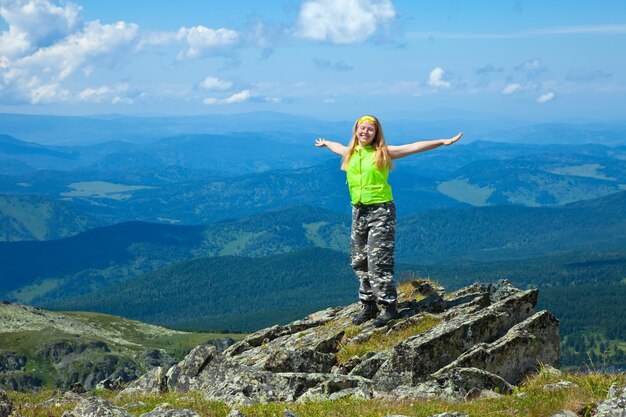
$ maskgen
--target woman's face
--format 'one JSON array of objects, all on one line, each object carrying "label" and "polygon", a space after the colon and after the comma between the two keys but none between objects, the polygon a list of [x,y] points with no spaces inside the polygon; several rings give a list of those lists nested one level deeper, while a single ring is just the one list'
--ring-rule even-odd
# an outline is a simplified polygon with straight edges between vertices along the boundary
[{"label": "woman's face", "polygon": [[363,145],[367,145],[371,144],[375,137],[376,133],[376,127],[374,123],[366,122],[361,122],[357,127],[356,133],[359,144]]}]

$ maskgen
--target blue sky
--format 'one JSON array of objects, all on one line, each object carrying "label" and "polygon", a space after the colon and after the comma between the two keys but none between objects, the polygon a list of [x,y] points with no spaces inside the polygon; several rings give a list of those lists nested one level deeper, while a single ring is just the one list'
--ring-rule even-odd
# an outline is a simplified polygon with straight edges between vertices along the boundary
[{"label": "blue sky", "polygon": [[430,112],[437,117],[478,114],[532,120],[562,120],[585,119],[624,120],[626,105],[626,8],[624,1],[479,1],[291,0],[267,2],[251,1],[75,0],[0,0],[0,112],[55,114],[91,114],[176,115],[273,111],[307,115],[317,118],[351,118],[362,113],[406,114]]}]

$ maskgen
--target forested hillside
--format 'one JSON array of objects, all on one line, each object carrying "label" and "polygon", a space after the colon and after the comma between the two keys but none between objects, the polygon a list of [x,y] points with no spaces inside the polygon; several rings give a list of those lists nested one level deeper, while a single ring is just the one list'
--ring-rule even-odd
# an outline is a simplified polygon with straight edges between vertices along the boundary
[{"label": "forested hillside", "polygon": [[350,268],[347,255],[339,252],[316,248],[292,252],[287,254],[260,258],[248,258],[232,256],[206,258],[175,264],[164,269],[143,275],[76,299],[46,304],[46,307],[54,309],[107,312],[151,323],[160,323],[165,326],[184,329],[208,329],[242,331],[250,331],[280,323],[285,323],[327,307],[347,304],[356,301],[358,284]]}]

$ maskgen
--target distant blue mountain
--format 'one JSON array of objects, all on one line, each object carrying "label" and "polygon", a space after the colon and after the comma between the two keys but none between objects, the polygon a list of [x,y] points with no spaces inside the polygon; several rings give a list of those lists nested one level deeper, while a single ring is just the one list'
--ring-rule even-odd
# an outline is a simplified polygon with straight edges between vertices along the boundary
[{"label": "distant blue mountain", "polygon": [[[0,132],[25,140],[49,145],[64,144],[82,145],[118,140],[140,143],[147,143],[164,137],[191,134],[217,134],[257,132],[278,134],[287,142],[311,141],[320,136],[347,141],[351,133],[353,120],[341,120],[331,121],[275,112],[252,112],[226,115],[170,116],[139,117],[118,115],[66,116],[32,115],[0,113]],[[626,121],[550,123],[534,123],[517,120],[504,120],[496,116],[465,112],[439,111],[435,113],[400,113],[381,115],[384,129],[391,143],[401,143],[421,139],[432,139],[451,136],[459,131],[465,132],[466,141],[482,140],[499,141],[511,143],[564,144],[592,143],[610,145],[626,145]]]}]

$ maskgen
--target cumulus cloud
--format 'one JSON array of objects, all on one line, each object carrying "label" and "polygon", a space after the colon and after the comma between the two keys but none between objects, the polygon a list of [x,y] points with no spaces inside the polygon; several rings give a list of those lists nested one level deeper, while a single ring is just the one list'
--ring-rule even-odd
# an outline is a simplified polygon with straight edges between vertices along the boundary
[{"label": "cumulus cloud", "polygon": [[189,28],[180,28],[176,36],[176,40],[185,40],[188,45],[187,50],[179,54],[179,59],[187,58],[191,59],[203,57],[212,53],[218,50],[233,46],[239,41],[239,32],[232,30],[223,28],[217,29],[213,29],[202,26],[197,26]]},{"label": "cumulus cloud", "polygon": [[522,87],[520,84],[516,83],[509,83],[502,89],[501,93],[504,95],[509,95],[513,94],[521,89]]},{"label": "cumulus cloud", "polygon": [[208,76],[199,84],[200,88],[207,90],[212,90],[223,91],[232,88],[233,82],[225,80],[220,79],[216,77]]},{"label": "cumulus cloud", "polygon": [[113,87],[107,86],[102,86],[95,88],[88,88],[84,89],[78,93],[78,99],[82,102],[91,102],[93,103],[110,102],[114,104],[124,103],[129,104],[133,103],[133,99],[127,96],[128,88],[127,83]]},{"label": "cumulus cloud", "polygon": [[353,67],[342,60],[338,61],[331,61],[323,59],[316,59],[312,59],[316,67],[320,69],[324,70],[328,69],[336,71],[349,71],[353,69]]},{"label": "cumulus cloud", "polygon": [[538,72],[542,72],[547,70],[546,66],[543,64],[542,60],[538,58],[534,58],[534,59],[524,62],[518,65],[514,69],[517,71],[534,72],[534,73]]},{"label": "cumulus cloud", "polygon": [[436,67],[430,72],[429,77],[427,83],[430,87],[434,88],[438,88],[442,89],[451,87],[451,83],[444,80],[445,71],[440,67]]},{"label": "cumulus cloud", "polygon": [[79,28],[81,24],[79,7],[71,3],[66,3],[64,7],[58,6],[46,0],[3,0],[0,6],[0,16],[8,23],[9,30],[2,33],[0,37],[0,53],[7,54],[13,57],[17,55],[27,53],[33,49],[49,46]]},{"label": "cumulus cloud", "polygon": [[381,25],[389,24],[396,16],[396,12],[390,0],[309,0],[302,4],[298,18],[296,32],[297,36],[316,41],[325,41],[337,44],[348,44],[362,42],[371,37]]},{"label": "cumulus cloud", "polygon": [[64,80],[81,70],[83,75],[89,76],[95,66],[114,66],[123,61],[122,57],[129,53],[137,37],[138,29],[137,25],[120,22],[109,25],[104,25],[97,21],[93,21],[50,45],[37,48],[21,56],[3,56],[1,60],[0,82],[3,86],[2,93],[3,98],[13,102],[48,103],[58,101],[81,100],[81,93],[72,93],[67,87],[63,87]]},{"label": "cumulus cloud", "polygon": [[210,98],[204,98],[203,103],[208,105],[227,104],[232,104],[244,102],[249,100],[251,96],[250,91],[246,89],[236,93],[226,98],[221,99],[208,97]]},{"label": "cumulus cloud", "polygon": [[87,64],[91,64],[99,58],[111,58],[110,63],[116,63],[115,56],[119,53],[127,52],[132,46],[133,41],[137,38],[138,25],[121,22],[103,25],[98,21],[93,21],[86,25],[83,31],[70,35],[64,40],[46,48],[41,48],[31,55],[23,58],[17,62],[17,66],[32,70],[38,69],[49,74],[52,70],[58,79],[63,79],[72,74],[78,69],[83,67]]},{"label": "cumulus cloud", "polygon": [[536,101],[541,104],[548,102],[552,100],[556,97],[556,94],[553,92],[548,92],[538,97]]},{"label": "cumulus cloud", "polygon": [[476,69],[476,73],[479,74],[486,74],[496,72],[502,72],[503,70],[501,67],[497,68],[491,64],[488,64],[480,68]]}]

